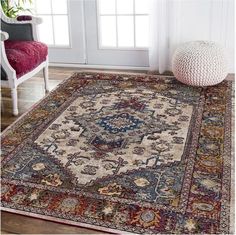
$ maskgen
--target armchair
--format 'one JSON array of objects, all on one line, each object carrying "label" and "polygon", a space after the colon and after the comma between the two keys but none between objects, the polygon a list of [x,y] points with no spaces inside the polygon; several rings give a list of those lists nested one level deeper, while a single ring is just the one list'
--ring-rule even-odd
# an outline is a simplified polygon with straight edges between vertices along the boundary
[{"label": "armchair", "polygon": [[17,86],[23,82],[30,78],[43,69],[45,88],[46,93],[49,91],[48,84],[48,49],[46,45],[42,43],[37,41],[37,35],[36,26],[42,22],[40,18],[29,16],[20,16],[15,19],[8,18],[3,12],[0,5],[1,23],[0,37],[1,49],[1,86],[6,87],[11,89],[12,102],[13,106],[13,115],[18,116],[17,87]]}]

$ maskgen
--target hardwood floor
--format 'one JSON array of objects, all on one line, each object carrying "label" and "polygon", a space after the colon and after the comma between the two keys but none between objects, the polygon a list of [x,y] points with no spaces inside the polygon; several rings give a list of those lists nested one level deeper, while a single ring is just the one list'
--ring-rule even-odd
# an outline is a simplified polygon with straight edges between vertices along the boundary
[{"label": "hardwood floor", "polygon": [[[105,234],[94,230],[77,227],[43,220],[25,216],[15,214],[6,212],[1,212],[1,233],[4,234]],[[44,84],[42,74],[41,72],[34,77],[25,82],[18,87],[18,92],[19,116],[17,117],[12,116],[12,105],[10,91],[9,89],[1,89],[1,129],[3,130],[15,121],[21,115],[29,110],[32,106],[34,104],[44,97]],[[79,71],[78,69],[58,68],[49,68],[49,75],[50,83],[49,81],[50,90],[54,89],[57,85],[65,79],[71,76],[75,71]],[[227,79],[234,80],[234,75],[230,74]]]},{"label": "hardwood floor", "polygon": [[15,214],[10,213],[6,212],[2,212],[1,221],[1,227],[2,231],[0,232],[7,234],[105,234],[98,231],[93,230],[79,227],[62,224],[57,223],[34,218]]}]

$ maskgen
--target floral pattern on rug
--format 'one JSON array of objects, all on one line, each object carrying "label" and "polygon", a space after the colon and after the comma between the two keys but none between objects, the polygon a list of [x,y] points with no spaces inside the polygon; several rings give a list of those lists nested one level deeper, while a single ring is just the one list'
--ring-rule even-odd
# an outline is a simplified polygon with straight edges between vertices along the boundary
[{"label": "floral pattern on rug", "polygon": [[180,83],[171,77],[148,75],[127,75],[92,73],[77,73],[60,85],[27,114],[2,134],[2,180],[1,197],[3,210],[24,214],[29,213],[33,216],[40,218],[44,216],[55,221],[72,223],[106,231],[124,231],[136,233],[203,233],[208,234],[229,233],[230,197],[230,148],[231,140],[230,123],[231,117],[231,83],[226,81],[214,87],[204,88],[189,87]]}]

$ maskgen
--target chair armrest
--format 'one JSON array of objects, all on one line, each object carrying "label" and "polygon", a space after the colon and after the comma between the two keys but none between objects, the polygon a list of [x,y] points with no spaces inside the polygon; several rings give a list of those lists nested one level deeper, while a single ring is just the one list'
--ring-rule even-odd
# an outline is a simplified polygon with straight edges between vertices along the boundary
[{"label": "chair armrest", "polygon": [[0,30],[0,40],[3,41],[7,40],[9,38],[9,34],[6,32]]}]

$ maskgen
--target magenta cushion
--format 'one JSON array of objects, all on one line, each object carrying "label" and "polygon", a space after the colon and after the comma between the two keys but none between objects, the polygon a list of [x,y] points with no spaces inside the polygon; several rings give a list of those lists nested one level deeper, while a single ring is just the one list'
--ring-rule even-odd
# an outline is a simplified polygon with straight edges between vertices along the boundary
[{"label": "magenta cushion", "polygon": [[5,42],[5,49],[8,60],[10,64],[16,72],[16,74],[18,78],[34,69],[35,68],[44,61],[45,61],[48,54],[48,47],[44,43],[33,41],[14,41],[8,40],[6,41]]}]

